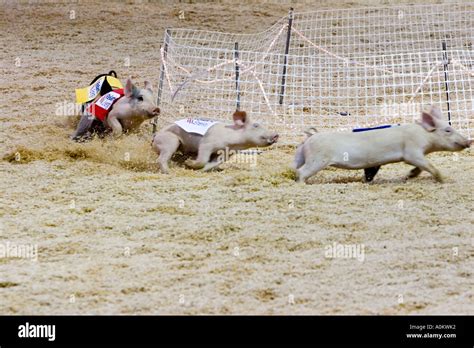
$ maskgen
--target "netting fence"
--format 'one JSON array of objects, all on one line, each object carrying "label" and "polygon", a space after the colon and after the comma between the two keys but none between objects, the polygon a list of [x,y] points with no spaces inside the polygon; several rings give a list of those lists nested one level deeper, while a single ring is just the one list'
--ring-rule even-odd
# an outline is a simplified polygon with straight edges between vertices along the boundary
[{"label": "netting fence", "polygon": [[307,127],[314,126],[321,130],[341,130],[385,124],[412,122],[419,117],[420,110],[430,104],[439,106],[455,128],[472,139],[474,116],[474,3],[462,3],[369,8],[320,10],[308,13],[290,13],[265,31],[257,34],[235,34],[185,29],[167,29],[161,51],[161,68],[158,101],[163,112],[158,124],[186,117],[204,117],[228,121],[233,111],[238,109],[247,111],[255,120],[283,134],[288,142],[295,142]]}]

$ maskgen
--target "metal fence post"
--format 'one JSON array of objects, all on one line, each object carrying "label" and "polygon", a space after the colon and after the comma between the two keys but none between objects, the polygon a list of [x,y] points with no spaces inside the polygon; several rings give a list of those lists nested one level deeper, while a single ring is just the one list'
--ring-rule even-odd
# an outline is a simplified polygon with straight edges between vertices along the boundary
[{"label": "metal fence post", "polygon": [[[161,101],[163,85],[164,75],[164,62],[161,62],[160,69],[160,73],[158,89],[157,102],[157,106],[159,106]],[[163,50],[164,50],[163,58],[166,59],[167,55],[168,48],[170,35],[170,30],[166,28],[164,44]],[[156,117],[152,122],[153,126],[153,133],[157,132],[156,131],[156,119],[157,121]],[[160,49],[161,51],[161,46]]]},{"label": "metal fence post", "polygon": [[293,21],[293,8],[290,8],[289,14],[288,17],[288,26],[286,42],[285,48],[284,65],[283,63],[282,79],[280,93],[279,104],[282,105],[285,91],[286,78],[287,70],[288,57],[290,41],[292,25]]},{"label": "metal fence post", "polygon": [[450,126],[451,124],[451,119],[450,100],[449,92],[448,79],[448,67],[449,61],[447,55],[447,46],[445,41],[443,41],[442,44],[443,53],[444,73],[445,86],[448,115],[448,121]]},{"label": "metal fence post", "polygon": [[240,68],[238,62],[239,57],[239,53],[238,42],[235,42],[234,49],[235,69],[235,73],[236,93],[236,110],[240,110],[240,96],[241,98],[240,91],[240,83],[239,79],[240,75]]}]

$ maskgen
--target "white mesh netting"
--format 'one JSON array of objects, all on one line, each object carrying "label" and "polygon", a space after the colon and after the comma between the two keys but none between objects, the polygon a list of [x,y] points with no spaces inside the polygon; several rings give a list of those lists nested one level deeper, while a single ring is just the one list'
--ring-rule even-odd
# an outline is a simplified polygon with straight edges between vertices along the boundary
[{"label": "white mesh netting", "polygon": [[419,117],[420,110],[430,104],[440,106],[446,117],[450,116],[453,127],[472,139],[474,116],[474,3],[464,3],[370,8],[321,10],[309,13],[290,13],[264,32],[256,34],[235,34],[183,29],[170,29],[166,32],[161,52],[161,68],[159,98],[162,116],[157,124],[162,125],[177,118],[200,117],[228,120],[237,107],[248,112],[253,119],[281,132],[286,142],[294,142],[308,126],[314,126],[321,130],[338,130],[377,125],[410,122]]}]

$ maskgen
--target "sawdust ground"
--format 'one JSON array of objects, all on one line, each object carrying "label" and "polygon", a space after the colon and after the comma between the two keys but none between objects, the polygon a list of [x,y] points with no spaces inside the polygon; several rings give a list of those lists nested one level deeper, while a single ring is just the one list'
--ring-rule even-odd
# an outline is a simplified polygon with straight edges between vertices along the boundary
[{"label": "sawdust ground", "polygon": [[[446,184],[437,184],[425,173],[410,182],[401,180],[410,168],[402,163],[383,167],[372,185],[362,183],[362,171],[324,170],[307,186],[295,184],[289,168],[295,149],[280,146],[259,155],[256,167],[245,163],[226,165],[223,172],[199,173],[174,165],[169,175],[158,174],[150,147],[150,125],[144,125],[139,133],[116,140],[98,140],[85,144],[71,143],[67,137],[71,130],[63,125],[68,120],[54,115],[58,103],[74,100],[74,88],[85,85],[94,75],[115,68],[121,76],[131,76],[141,83],[146,79],[158,81],[159,47],[165,26],[248,32],[264,29],[286,13],[289,5],[246,2],[235,7],[225,3],[183,4],[107,4],[107,9],[99,12],[99,3],[75,4],[4,5],[0,10],[1,50],[0,173],[0,243],[37,244],[39,261],[0,257],[0,313],[5,314],[175,314],[188,313],[277,314],[331,314],[474,313],[472,269],[473,185],[472,150],[457,154],[434,154],[429,157],[446,177]],[[365,260],[325,258],[325,248],[334,243],[364,245]],[[185,21],[178,20],[179,10],[185,10]],[[309,2],[297,10],[315,9]],[[69,20],[70,11],[75,10],[76,20]],[[100,22],[103,27],[99,32],[94,25]],[[130,67],[122,65],[128,56]]]}]

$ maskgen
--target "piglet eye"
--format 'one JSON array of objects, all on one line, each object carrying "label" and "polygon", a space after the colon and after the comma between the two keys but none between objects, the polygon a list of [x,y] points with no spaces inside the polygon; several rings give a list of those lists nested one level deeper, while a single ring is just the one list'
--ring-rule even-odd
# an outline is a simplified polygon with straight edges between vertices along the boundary
[{"label": "piglet eye", "polygon": [[142,96],[138,96],[140,97],[137,97],[138,101],[143,101],[143,97]]},{"label": "piglet eye", "polygon": [[447,128],[446,127],[445,132],[450,133],[452,132],[452,129],[451,128]]},{"label": "piglet eye", "polygon": [[254,128],[258,128],[259,126],[259,124],[258,123],[254,123],[253,126]]}]

